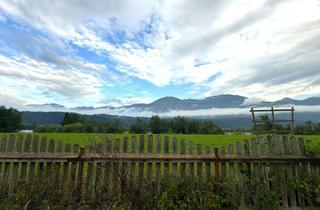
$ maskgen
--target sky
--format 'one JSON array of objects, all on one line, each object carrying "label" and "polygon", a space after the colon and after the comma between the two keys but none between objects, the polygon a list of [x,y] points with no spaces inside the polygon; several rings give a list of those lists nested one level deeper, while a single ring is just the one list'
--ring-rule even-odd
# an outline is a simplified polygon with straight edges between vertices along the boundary
[{"label": "sky", "polygon": [[180,98],[193,98],[198,99],[221,94],[233,94],[266,100],[276,100],[286,97],[301,99],[320,95],[320,0],[270,0],[266,1],[198,0],[165,0],[159,1],[147,0],[89,0],[0,0],[0,103],[9,106],[17,104],[33,104],[56,103],[69,107],[82,106],[119,106],[137,103],[147,103],[165,96],[174,96]]}]

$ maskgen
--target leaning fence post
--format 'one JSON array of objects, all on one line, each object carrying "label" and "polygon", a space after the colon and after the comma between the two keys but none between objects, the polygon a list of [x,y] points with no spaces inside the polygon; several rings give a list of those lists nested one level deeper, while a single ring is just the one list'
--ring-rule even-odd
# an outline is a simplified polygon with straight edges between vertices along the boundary
[{"label": "leaning fence post", "polygon": [[84,162],[83,158],[85,154],[85,150],[84,146],[81,146],[80,149],[80,151],[78,155],[78,162],[79,164],[78,169],[77,182],[76,193],[78,197],[78,203],[80,202],[81,198],[81,191],[82,185],[83,179],[82,181],[83,175],[83,170]]},{"label": "leaning fence post", "polygon": [[218,148],[216,147],[214,148],[215,164],[215,183],[217,187],[217,190],[219,193],[220,189],[220,164],[219,166],[220,162],[220,159],[218,151]]}]

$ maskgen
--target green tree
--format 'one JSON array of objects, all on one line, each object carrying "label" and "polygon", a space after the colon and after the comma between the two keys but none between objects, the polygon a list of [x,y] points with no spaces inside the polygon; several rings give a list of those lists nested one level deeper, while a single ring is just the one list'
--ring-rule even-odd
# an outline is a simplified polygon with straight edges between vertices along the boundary
[{"label": "green tree", "polygon": [[0,132],[14,132],[22,128],[22,117],[21,112],[13,108],[7,108],[3,106],[0,106]]},{"label": "green tree", "polygon": [[124,129],[124,128],[120,120],[119,119],[115,119],[110,122],[108,127],[107,127],[105,132],[110,133],[123,133]]},{"label": "green tree", "polygon": [[75,113],[71,113],[67,112],[64,117],[61,123],[61,125],[65,125],[79,123],[85,123],[86,121],[86,119],[80,115]]},{"label": "green tree", "polygon": [[184,117],[178,116],[174,118],[172,122],[172,127],[174,132],[176,133],[180,133],[185,134],[186,132],[186,119]]},{"label": "green tree", "polygon": [[137,117],[135,121],[130,127],[130,133],[143,134],[147,131],[147,127],[146,124],[141,118]]},{"label": "green tree", "polygon": [[161,133],[161,120],[159,116],[157,115],[153,116],[152,116],[149,123],[150,127],[150,131],[155,134],[157,134]]}]

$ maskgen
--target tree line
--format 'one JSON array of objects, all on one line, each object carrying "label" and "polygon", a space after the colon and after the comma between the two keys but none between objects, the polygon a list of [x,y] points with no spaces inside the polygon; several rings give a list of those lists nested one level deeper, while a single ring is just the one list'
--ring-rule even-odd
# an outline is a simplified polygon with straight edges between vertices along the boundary
[{"label": "tree line", "polygon": [[153,116],[148,120],[144,120],[141,118],[137,117],[133,123],[128,127],[123,126],[120,120],[115,119],[108,121],[89,121],[81,115],[74,113],[66,113],[60,125],[48,125],[38,126],[36,129],[37,132],[67,132],[90,133],[121,133],[125,132],[136,133],[152,133],[156,134],[165,133],[197,134],[224,134],[223,130],[212,122],[211,121],[188,119],[179,116],[172,119],[163,119],[158,116]]},{"label": "tree line", "polygon": [[[42,125],[34,128],[34,132],[64,132],[69,133],[73,132],[78,133],[121,133],[125,132],[136,133],[149,133],[159,134],[163,133],[190,134],[223,134],[225,131],[211,121],[191,119],[179,116],[177,117],[168,119],[157,116],[153,116],[147,120],[137,117],[131,125],[125,127],[119,119],[115,119],[98,121],[90,121],[80,114],[72,113],[66,113],[60,125]],[[25,128],[23,121],[21,112],[13,108],[7,108],[3,106],[0,106],[0,132],[15,132]],[[302,124],[297,124],[294,128],[294,135],[320,135],[320,123],[315,123],[308,121]],[[273,126],[271,121],[268,116],[259,116],[262,122],[252,127],[251,132],[255,134],[263,134],[267,132],[272,132]],[[287,134],[290,129],[290,125],[275,124],[276,131],[280,134]],[[237,129],[232,131],[237,131]]]}]

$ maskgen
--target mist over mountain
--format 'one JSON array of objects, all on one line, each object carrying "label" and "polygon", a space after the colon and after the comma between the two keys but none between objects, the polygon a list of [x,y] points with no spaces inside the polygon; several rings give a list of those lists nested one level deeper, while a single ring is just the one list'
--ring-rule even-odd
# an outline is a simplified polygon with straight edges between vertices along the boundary
[{"label": "mist over mountain", "polygon": [[[90,121],[103,121],[107,120],[118,119],[125,125],[130,125],[137,116],[142,118],[147,121],[149,116],[156,115],[166,118],[171,118],[179,115],[191,118],[204,119],[211,120],[223,128],[248,128],[252,125],[249,109],[252,107],[258,108],[267,107],[295,107],[295,119],[297,124],[310,120],[314,122],[320,122],[320,97],[313,97],[302,100],[298,100],[289,98],[285,98],[275,101],[263,101],[256,99],[251,99],[243,96],[226,94],[208,97],[203,99],[181,99],[174,97],[165,97],[148,104],[134,104],[126,106],[115,107],[111,106],[96,107],[90,106],[81,106],[70,108],[65,107],[61,105],[53,103],[49,104],[35,104],[24,106],[23,115],[25,122],[31,125],[52,124],[60,124],[64,116],[65,112],[73,112],[81,114]],[[287,113],[277,113],[277,117],[284,119],[288,118]]]},{"label": "mist over mountain", "polygon": [[80,113],[91,114],[98,113],[113,114],[118,113],[119,115],[124,114],[128,111],[137,112],[138,116],[140,114],[138,112],[163,113],[175,111],[189,111],[196,110],[219,109],[240,108],[261,107],[265,107],[296,106],[320,106],[320,97],[313,97],[301,100],[299,100],[288,98],[284,98],[280,100],[274,101],[267,101],[251,100],[250,98],[238,95],[224,94],[226,95],[221,95],[213,96],[202,99],[181,99],[174,97],[164,97],[150,103],[146,104],[142,103],[116,107],[110,106],[97,107],[89,106],[81,106],[69,108],[63,106],[55,103],[49,104],[34,104],[28,105],[24,107],[24,111],[71,111]]}]

